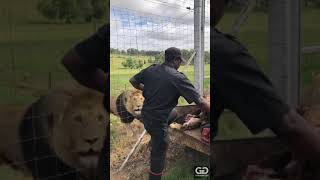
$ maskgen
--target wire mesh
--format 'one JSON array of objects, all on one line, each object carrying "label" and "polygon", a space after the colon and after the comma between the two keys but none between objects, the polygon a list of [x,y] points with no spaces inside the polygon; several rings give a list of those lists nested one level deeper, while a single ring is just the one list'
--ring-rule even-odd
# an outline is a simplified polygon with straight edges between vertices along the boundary
[{"label": "wire mesh", "polygon": [[[78,42],[85,38],[90,36],[102,22],[96,23],[86,23],[66,24],[55,21],[51,21],[42,17],[36,9],[38,1],[22,2],[5,0],[0,2],[0,52],[1,56],[0,65],[0,121],[1,127],[0,134],[4,141],[0,147],[0,179],[14,180],[19,179],[32,179],[30,167],[34,170],[34,179],[40,180],[45,179],[56,179],[60,177],[68,175],[69,179],[80,179],[80,172],[88,170],[88,168],[66,168],[66,164],[61,163],[61,157],[55,152],[47,153],[49,146],[45,147],[40,146],[38,142],[44,142],[51,143],[53,135],[40,133],[38,125],[40,120],[50,123],[51,114],[31,113],[24,116],[27,107],[31,107],[32,103],[36,101],[42,96],[47,95],[50,90],[55,88],[59,85],[69,85],[70,82],[74,82],[71,77],[61,64],[61,60],[64,54]],[[26,156],[23,151],[27,149],[30,156]],[[39,176],[44,173],[49,173],[49,176]],[[49,162],[46,166],[42,166],[44,162]],[[21,134],[23,128],[26,134]]]}]

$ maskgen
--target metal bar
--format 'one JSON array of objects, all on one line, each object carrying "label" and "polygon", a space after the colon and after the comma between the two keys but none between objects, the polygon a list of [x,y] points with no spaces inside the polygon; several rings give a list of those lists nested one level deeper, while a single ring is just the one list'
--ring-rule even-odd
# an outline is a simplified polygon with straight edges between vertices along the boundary
[{"label": "metal bar", "polygon": [[302,53],[305,54],[319,54],[320,52],[320,46],[311,46],[307,47],[303,47],[302,49]]},{"label": "metal bar", "polygon": [[124,167],[128,161],[130,157],[131,157],[133,153],[136,149],[140,143],[142,139],[146,133],[146,130],[144,130],[133,147],[122,164],[118,170],[118,171],[115,172],[114,174],[115,174],[121,171]]},{"label": "metal bar", "polygon": [[201,95],[203,95],[204,89],[204,67],[205,49],[205,39],[204,41],[205,33],[205,0],[202,0],[201,17],[201,52],[200,69],[200,75],[199,73],[200,79],[200,89],[199,91]]},{"label": "metal bar", "polygon": [[241,26],[246,22],[248,18],[250,13],[251,13],[254,8],[256,4],[255,0],[249,0],[246,5],[245,5],[241,11],[239,16],[237,18],[233,23],[230,34],[232,34],[234,36],[238,36]]},{"label": "metal bar", "polygon": [[203,91],[203,79],[201,79],[201,61],[202,57],[201,48],[201,15],[202,5],[202,1],[196,0],[194,2],[194,48],[196,53],[194,61],[194,81],[195,87],[199,93],[202,93]]},{"label": "metal bar", "polygon": [[270,37],[269,39],[271,71],[270,72],[271,80],[272,80],[277,91],[286,103],[288,103],[291,107],[296,108],[299,103],[300,63],[300,5],[299,0],[270,0],[269,7],[269,33]]}]

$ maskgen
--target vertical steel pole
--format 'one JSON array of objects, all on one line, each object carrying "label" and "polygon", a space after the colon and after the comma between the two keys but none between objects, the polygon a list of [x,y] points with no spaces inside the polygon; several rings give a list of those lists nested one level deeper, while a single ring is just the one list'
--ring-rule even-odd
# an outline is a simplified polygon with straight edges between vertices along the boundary
[{"label": "vertical steel pole", "polygon": [[201,17],[202,5],[202,1],[198,0],[195,0],[194,3],[194,48],[196,53],[194,61],[194,76],[195,86],[198,91],[198,92],[202,94],[203,90],[203,80],[201,76],[201,62],[202,58],[201,47],[201,38],[202,40],[201,33]]},{"label": "vertical steel pole", "polygon": [[271,68],[270,75],[276,89],[281,96],[288,104],[294,108],[298,105],[299,101],[300,57],[300,0],[270,0],[269,7],[269,33],[270,57]]}]

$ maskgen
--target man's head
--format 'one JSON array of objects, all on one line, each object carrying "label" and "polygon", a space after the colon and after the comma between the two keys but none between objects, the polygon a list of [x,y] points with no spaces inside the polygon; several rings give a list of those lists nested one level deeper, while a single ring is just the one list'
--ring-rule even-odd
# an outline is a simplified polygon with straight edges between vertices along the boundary
[{"label": "man's head", "polygon": [[180,49],[173,47],[171,47],[165,50],[165,62],[173,65],[174,68],[177,69],[179,68],[181,64],[185,64],[186,62],[184,58],[183,59],[182,54],[180,50]]},{"label": "man's head", "polygon": [[228,2],[230,0],[214,0],[213,3],[213,24],[215,27],[223,16],[224,14],[224,10],[225,6]]}]

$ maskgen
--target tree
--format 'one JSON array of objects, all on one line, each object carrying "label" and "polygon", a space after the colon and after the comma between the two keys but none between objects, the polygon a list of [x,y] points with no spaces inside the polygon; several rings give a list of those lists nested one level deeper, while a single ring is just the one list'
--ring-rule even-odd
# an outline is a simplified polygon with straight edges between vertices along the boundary
[{"label": "tree", "polygon": [[71,23],[71,21],[75,18],[79,16],[80,10],[78,4],[76,0],[40,0],[37,7],[41,14],[42,13],[46,18],[51,19],[58,19],[63,21],[67,23]]},{"label": "tree", "polygon": [[106,0],[91,0],[93,9],[93,17],[97,19],[101,19],[105,18],[108,12],[108,1]]},{"label": "tree", "polygon": [[312,0],[312,1],[315,5],[316,7],[320,7],[320,0]]},{"label": "tree", "polygon": [[134,48],[131,48],[127,49],[127,54],[130,55],[138,55],[139,54],[139,50]]},{"label": "tree", "polygon": [[87,22],[91,22],[93,18],[94,9],[93,8],[92,4],[90,0],[77,0],[81,13],[81,15],[84,19]]},{"label": "tree", "polygon": [[49,19],[54,19],[58,18],[59,14],[59,8],[58,1],[54,0],[42,0],[41,2],[40,0],[37,6],[37,8],[42,14],[42,15]]},{"label": "tree", "polygon": [[143,61],[141,59],[137,61],[138,60],[133,60],[132,58],[128,58],[123,62],[121,63],[124,68],[137,69],[141,69],[143,66]]},{"label": "tree", "polygon": [[155,59],[153,63],[158,64],[160,64],[164,62],[164,54],[162,53],[155,55]]},{"label": "tree", "polygon": [[85,22],[90,22],[94,19],[105,19],[108,11],[108,0],[39,0],[39,2],[37,8],[41,14],[45,17],[49,19],[58,19],[63,21],[67,23],[71,23],[73,20],[80,19],[87,21]]}]

